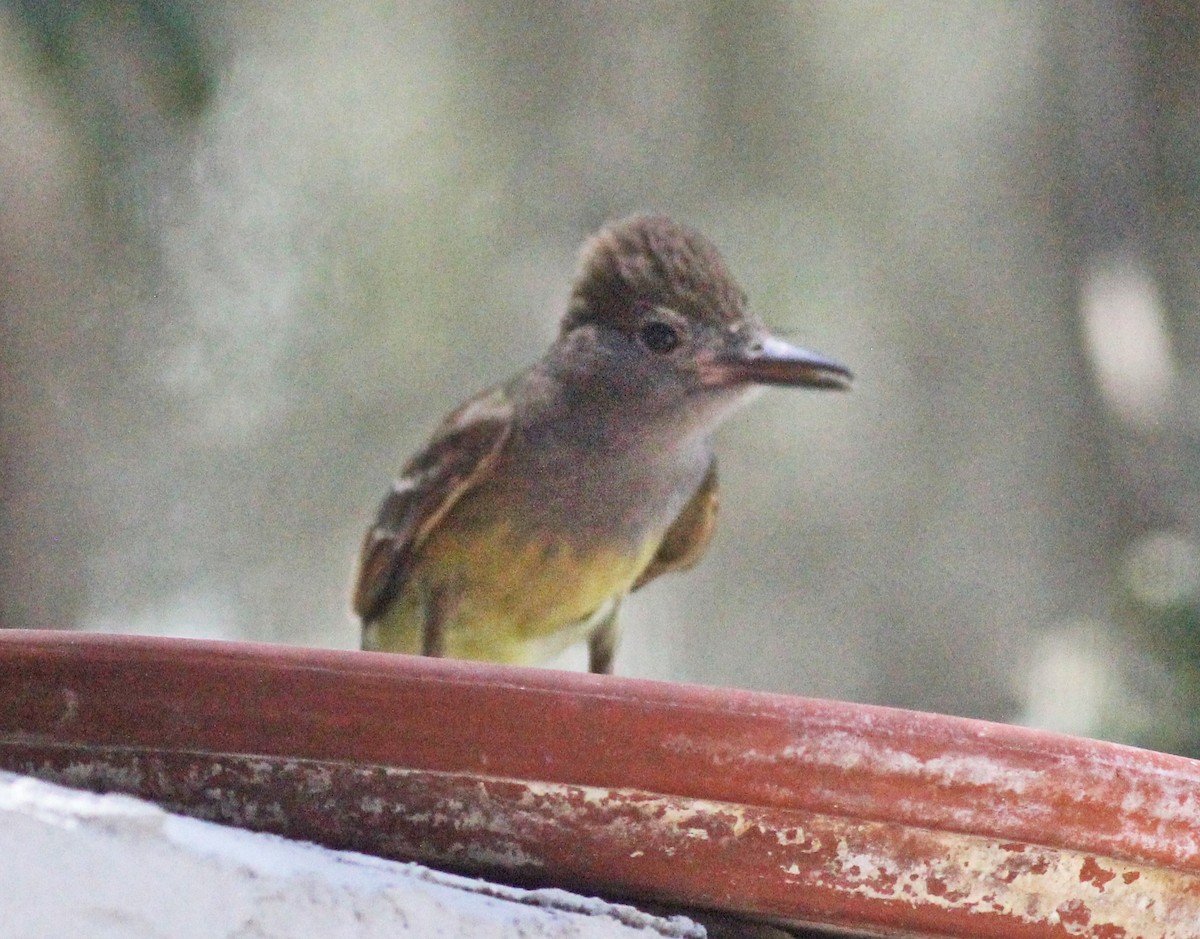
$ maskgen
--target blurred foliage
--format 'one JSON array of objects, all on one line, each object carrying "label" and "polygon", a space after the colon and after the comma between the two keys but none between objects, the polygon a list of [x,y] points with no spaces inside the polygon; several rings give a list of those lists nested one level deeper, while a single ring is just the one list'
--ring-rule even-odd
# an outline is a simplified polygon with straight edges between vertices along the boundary
[{"label": "blurred foliage", "polygon": [[659,583],[629,603],[620,672],[825,695],[1040,724],[1200,755],[1200,388],[1195,379],[1200,352],[1200,14],[1190,4],[1032,1],[1020,4],[584,4],[195,3],[10,0],[0,7],[0,240],[3,625],[147,631],[353,646],[346,596],[356,543],[391,475],[451,405],[529,362],[554,335],[579,241],[603,220],[643,208],[669,212],[711,234],[772,325],[853,365],[860,382],[845,398],[770,394],[722,431],[723,513],[712,555],[696,572]]},{"label": "blurred foliage", "polygon": [[[66,85],[66,100],[91,103],[102,88],[99,73],[107,69],[97,58],[125,54],[136,58],[137,78],[142,93],[154,92],[164,114],[199,115],[212,97],[215,79],[204,51],[204,43],[188,4],[147,0],[64,0],[50,4],[39,0],[6,0],[13,14],[13,26],[21,31],[41,59]],[[98,121],[95,128],[100,132],[120,120],[123,101],[106,101],[106,120]],[[114,43],[107,48],[97,48],[105,38]]]}]

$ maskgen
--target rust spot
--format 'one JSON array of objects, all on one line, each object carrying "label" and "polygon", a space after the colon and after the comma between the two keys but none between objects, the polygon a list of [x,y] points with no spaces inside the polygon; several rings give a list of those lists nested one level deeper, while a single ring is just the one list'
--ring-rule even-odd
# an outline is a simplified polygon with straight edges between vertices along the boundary
[{"label": "rust spot", "polygon": [[959,902],[968,894],[962,890],[956,889],[943,878],[931,875],[925,879],[925,891],[928,896],[939,898],[951,904]]},{"label": "rust spot", "polygon": [[1020,875],[1029,874],[1036,876],[1044,875],[1049,869],[1049,863],[1044,853],[1025,857],[1011,857],[1004,862],[1003,873],[997,873],[998,879],[1007,884],[1012,884]]},{"label": "rust spot", "polygon": [[1080,883],[1091,883],[1103,893],[1106,884],[1116,877],[1116,873],[1100,866],[1094,857],[1089,856],[1084,859],[1080,872]]},{"label": "rust spot", "polygon": [[875,879],[875,883],[878,889],[885,893],[893,892],[899,880],[899,876],[894,873],[885,873],[881,872]]},{"label": "rust spot", "polygon": [[1130,884],[1139,879],[1141,875],[1139,871],[1128,871],[1121,876],[1125,884]]},{"label": "rust spot", "polygon": [[1015,842],[1013,843],[1007,843],[998,845],[999,850],[1015,853],[1021,853],[1025,852],[1028,846],[1022,843]]},{"label": "rust spot", "polygon": [[1090,922],[1091,914],[1084,901],[1075,899],[1068,901],[1058,906],[1056,910],[1060,920],[1064,925],[1071,926],[1086,927]]},{"label": "rust spot", "polygon": [[1099,924],[1093,928],[1092,935],[1098,939],[1125,939],[1128,935],[1127,931],[1122,926],[1111,924]]}]

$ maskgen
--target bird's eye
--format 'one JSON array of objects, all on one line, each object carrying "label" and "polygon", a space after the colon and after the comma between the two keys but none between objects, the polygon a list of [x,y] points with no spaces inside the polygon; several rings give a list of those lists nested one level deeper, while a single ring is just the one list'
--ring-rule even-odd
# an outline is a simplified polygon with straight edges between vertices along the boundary
[{"label": "bird's eye", "polygon": [[658,354],[667,354],[677,348],[681,340],[680,334],[677,328],[669,323],[659,320],[655,320],[645,324],[642,328],[640,334],[642,342],[651,351]]}]

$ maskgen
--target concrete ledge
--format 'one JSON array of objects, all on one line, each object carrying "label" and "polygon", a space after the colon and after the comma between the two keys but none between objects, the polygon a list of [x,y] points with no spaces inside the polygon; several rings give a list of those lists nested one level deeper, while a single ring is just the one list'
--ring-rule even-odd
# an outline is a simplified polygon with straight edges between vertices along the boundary
[{"label": "concrete ledge", "polygon": [[340,852],[170,814],[154,805],[131,797],[82,792],[7,773],[0,773],[0,917],[7,939],[43,939],[47,936],[85,936],[97,939],[171,936],[175,939],[275,939],[320,936],[324,939],[421,936],[522,937],[526,939],[623,937],[701,939],[705,929],[682,917],[658,918],[628,907],[555,890],[523,890],[347,852]]}]

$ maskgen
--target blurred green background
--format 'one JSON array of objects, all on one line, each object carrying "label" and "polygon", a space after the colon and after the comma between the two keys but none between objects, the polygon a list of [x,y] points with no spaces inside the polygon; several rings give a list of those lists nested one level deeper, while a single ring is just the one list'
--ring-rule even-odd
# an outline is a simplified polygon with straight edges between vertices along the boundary
[{"label": "blurred green background", "polygon": [[1200,384],[1200,7],[1182,2],[625,3],[131,2],[7,0],[0,8],[0,309],[2,320],[2,625],[204,636],[352,647],[358,638],[346,601],[357,543],[393,475],[451,405],[536,358],[555,334],[580,240],[603,221],[637,210],[664,211],[704,231],[722,248],[760,315],[788,337],[847,362],[859,376],[851,395],[766,394],[721,431],[722,517],[712,552],[695,572],[661,580],[628,602],[617,672],[875,702],[1032,724],[1200,755]]}]

